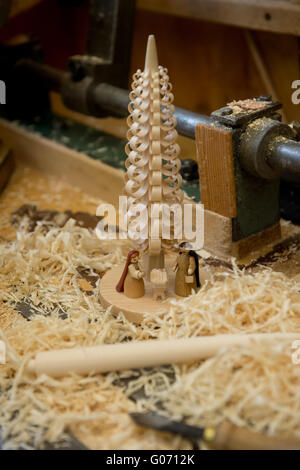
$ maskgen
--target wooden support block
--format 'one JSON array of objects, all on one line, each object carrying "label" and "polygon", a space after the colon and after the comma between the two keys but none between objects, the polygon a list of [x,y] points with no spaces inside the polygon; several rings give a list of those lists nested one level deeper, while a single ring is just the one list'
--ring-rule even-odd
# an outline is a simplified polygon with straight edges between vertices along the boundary
[{"label": "wooden support block", "polygon": [[236,196],[234,176],[232,141],[232,132],[201,124],[196,124],[196,136],[197,154],[200,180],[201,194],[201,201],[204,205],[205,210],[213,211],[223,216],[232,218],[236,217],[237,212],[236,205]]},{"label": "wooden support block", "polygon": [[281,237],[281,230],[280,223],[274,225],[264,230],[243,239],[237,242],[232,242],[232,219],[227,217],[222,216],[214,212],[205,210],[204,215],[204,250],[221,259],[229,261],[233,257],[239,260],[270,244],[277,242]]},{"label": "wooden support block", "polygon": [[280,222],[262,231],[250,236],[240,240],[232,244],[232,255],[238,259],[243,258],[256,251],[268,245],[276,242],[281,239],[281,229]]},{"label": "wooden support block", "polygon": [[219,257],[223,259],[227,259],[231,258],[232,254],[232,222],[231,218],[223,216],[211,211],[205,210],[204,213],[204,249],[213,255]]}]

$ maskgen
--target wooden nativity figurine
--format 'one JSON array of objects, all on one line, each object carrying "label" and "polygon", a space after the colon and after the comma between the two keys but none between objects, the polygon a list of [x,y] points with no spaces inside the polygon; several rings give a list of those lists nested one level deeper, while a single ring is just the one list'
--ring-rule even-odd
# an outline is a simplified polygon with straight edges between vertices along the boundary
[{"label": "wooden nativity figurine", "polygon": [[127,258],[123,272],[121,277],[115,289],[119,292],[124,292],[125,295],[130,298],[139,298],[143,296],[145,292],[144,282],[143,278],[145,273],[140,269],[139,260],[139,253],[137,250],[133,250],[128,253]]},{"label": "wooden nativity figurine", "polygon": [[173,268],[176,272],[175,283],[175,291],[176,295],[184,297],[191,295],[193,291],[196,292],[201,287],[199,275],[199,267],[198,256],[196,252],[191,249],[191,244],[184,242],[179,245],[179,251],[176,262]]}]

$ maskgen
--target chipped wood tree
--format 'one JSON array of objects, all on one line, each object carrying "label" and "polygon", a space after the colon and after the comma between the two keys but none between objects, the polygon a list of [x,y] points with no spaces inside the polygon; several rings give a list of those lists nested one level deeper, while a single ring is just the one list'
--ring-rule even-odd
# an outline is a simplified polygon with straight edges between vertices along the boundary
[{"label": "chipped wood tree", "polygon": [[[156,45],[154,36],[150,35],[148,40],[144,71],[139,70],[133,75],[132,90],[130,94],[129,115],[128,120],[129,130],[127,135],[128,139],[126,150],[128,157],[126,161],[126,168],[125,191],[128,197],[128,227],[137,234],[134,243],[136,248],[145,253],[147,262],[146,269],[148,277],[152,268],[164,267],[164,248],[175,241],[174,236],[174,215],[172,211],[169,226],[170,238],[164,238],[162,211],[153,210],[155,204],[157,209],[162,202],[165,209],[182,202],[183,194],[180,188],[182,180],[179,172],[181,165],[178,157],[180,150],[177,140],[176,121],[174,113],[172,86],[169,80],[167,69],[158,65]],[[143,226],[138,216],[140,207],[146,208],[148,216],[147,225]],[[155,218],[149,216],[155,214]]]}]

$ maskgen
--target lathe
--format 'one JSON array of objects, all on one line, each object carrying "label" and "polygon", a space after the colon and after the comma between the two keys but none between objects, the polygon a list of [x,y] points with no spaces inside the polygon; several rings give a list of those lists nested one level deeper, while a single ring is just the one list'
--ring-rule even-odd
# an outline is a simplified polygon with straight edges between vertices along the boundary
[{"label": "lathe", "polygon": [[[252,248],[245,248],[249,236],[253,245],[263,238],[261,232],[266,231],[266,240],[280,238],[278,223],[280,217],[279,196],[279,180],[299,182],[300,166],[299,122],[283,123],[278,112],[281,106],[279,102],[273,102],[272,97],[263,95],[256,98],[252,110],[245,100],[240,108],[233,103],[212,112],[211,116],[202,115],[177,107],[175,114],[179,134],[195,140],[195,128],[202,125],[211,126],[212,135],[218,135],[217,128],[231,133],[233,145],[232,154],[227,161],[208,162],[210,150],[206,147],[206,160],[199,151],[200,191],[194,186],[197,181],[197,170],[190,161],[184,162],[182,171],[192,174],[189,178],[193,184],[186,188],[188,193],[199,198],[200,194],[207,210],[232,219],[232,242],[234,246],[243,239],[241,255]],[[60,93],[65,106],[74,111],[96,117],[112,116],[117,117],[127,116],[129,99],[127,89],[135,5],[135,1],[108,1],[92,1],[90,7],[86,54],[69,57],[68,70],[64,72],[41,63],[42,50],[37,39],[27,36],[21,38],[14,44],[2,45],[1,57],[4,83],[6,83],[7,104],[3,112],[10,120],[22,118],[26,123],[26,119],[45,114],[49,106],[49,90]],[[201,144],[210,135],[200,131]],[[222,198],[222,207],[208,198]],[[224,256],[233,254],[232,248],[227,247]],[[118,166],[122,168],[122,156]],[[219,173],[223,182],[217,180]],[[228,192],[226,198],[222,191]]]}]

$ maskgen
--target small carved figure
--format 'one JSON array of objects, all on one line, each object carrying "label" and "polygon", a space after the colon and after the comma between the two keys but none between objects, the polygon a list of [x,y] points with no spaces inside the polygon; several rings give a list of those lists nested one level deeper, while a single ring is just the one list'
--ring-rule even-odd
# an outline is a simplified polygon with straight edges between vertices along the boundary
[{"label": "small carved figure", "polygon": [[201,286],[199,276],[199,269],[198,256],[195,251],[194,251],[189,248],[192,246],[185,242],[184,242],[179,245],[179,251],[176,262],[173,268],[174,271],[176,271],[175,284],[175,291],[176,295],[180,296],[185,297],[189,296],[194,289],[195,293]]},{"label": "small carved figure", "polygon": [[125,295],[130,298],[138,298],[144,296],[145,292],[144,281],[143,282],[144,272],[140,269],[139,262],[139,253],[137,250],[133,250],[128,253],[127,258],[123,272],[121,277],[115,289],[119,292],[124,292]]},{"label": "small carved figure", "polygon": [[168,282],[168,278],[166,269],[152,269],[151,273],[150,274],[150,282],[152,283],[153,287],[153,296],[154,300],[158,300],[160,297],[161,301],[166,299],[166,289]]}]

